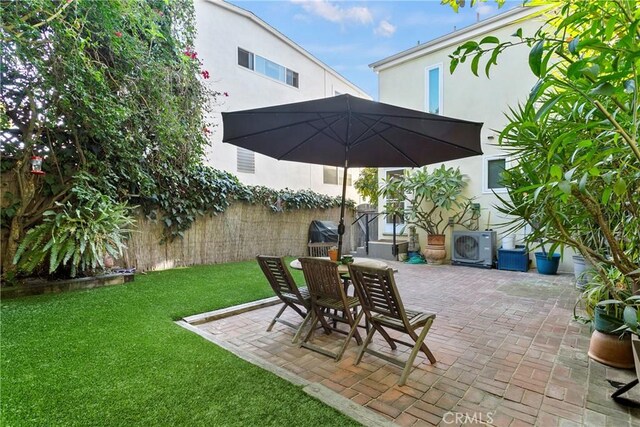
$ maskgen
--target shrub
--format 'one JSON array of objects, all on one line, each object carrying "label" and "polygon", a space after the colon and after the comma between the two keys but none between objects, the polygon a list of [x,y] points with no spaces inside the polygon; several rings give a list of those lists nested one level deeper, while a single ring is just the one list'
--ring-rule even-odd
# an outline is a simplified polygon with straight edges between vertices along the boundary
[{"label": "shrub", "polygon": [[131,209],[124,204],[114,202],[111,198],[92,189],[78,187],[71,190],[75,197],[75,202],[56,203],[58,209],[45,211],[43,223],[29,230],[19,247],[13,260],[20,270],[28,274],[32,273],[39,267],[48,264],[49,274],[62,270],[69,270],[70,277],[75,277],[79,271],[84,272],[104,267],[104,256],[109,255],[116,258],[122,255],[126,238],[134,221],[131,215]]}]

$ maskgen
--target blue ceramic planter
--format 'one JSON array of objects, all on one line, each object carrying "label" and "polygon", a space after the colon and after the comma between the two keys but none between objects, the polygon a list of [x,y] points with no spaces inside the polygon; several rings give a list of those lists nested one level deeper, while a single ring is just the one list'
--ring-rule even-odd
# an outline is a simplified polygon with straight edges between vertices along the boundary
[{"label": "blue ceramic planter", "polygon": [[542,252],[536,252],[535,254],[538,273],[546,275],[553,275],[557,274],[560,258],[560,254],[556,253],[551,254],[551,258],[548,257],[549,254],[545,254]]}]

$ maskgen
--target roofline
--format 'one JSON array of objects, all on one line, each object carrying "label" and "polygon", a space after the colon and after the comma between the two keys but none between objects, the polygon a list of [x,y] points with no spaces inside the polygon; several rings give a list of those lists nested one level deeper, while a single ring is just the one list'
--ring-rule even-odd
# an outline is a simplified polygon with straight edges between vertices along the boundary
[{"label": "roofline", "polygon": [[550,7],[540,6],[534,7],[520,6],[464,28],[442,36],[425,43],[419,45],[370,64],[369,67],[376,72],[392,67],[438,50],[444,49],[453,45],[458,45],[467,40],[498,29],[529,17],[535,14],[540,15]]},{"label": "roofline", "polygon": [[367,92],[350,81],[326,64],[314,56],[292,40],[267,23],[252,12],[235,5],[229,3],[223,0],[205,0],[206,2],[223,8],[246,18],[252,21],[300,53],[308,59],[315,63],[340,80],[354,89],[367,96],[371,96]]}]

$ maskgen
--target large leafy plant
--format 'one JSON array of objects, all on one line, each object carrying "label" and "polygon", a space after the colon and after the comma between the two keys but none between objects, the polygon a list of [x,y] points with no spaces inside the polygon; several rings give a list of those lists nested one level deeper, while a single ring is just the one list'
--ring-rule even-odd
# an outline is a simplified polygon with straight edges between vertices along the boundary
[{"label": "large leafy plant", "polygon": [[527,239],[532,243],[542,238],[558,246],[569,246],[584,255],[595,265],[602,281],[610,280],[607,271],[612,267],[631,280],[634,293],[640,289],[640,277],[630,274],[640,267],[640,151],[637,140],[640,117],[638,68],[640,64],[640,10],[635,1],[592,2],[587,0],[579,0],[565,3],[551,10],[544,25],[531,37],[518,30],[514,34],[515,41],[501,41],[492,36],[464,43],[451,56],[451,71],[468,58],[472,71],[477,75],[482,58],[486,58],[484,69],[488,75],[503,50],[519,44],[530,45],[529,66],[539,79],[526,102],[509,113],[509,123],[502,132],[500,142],[505,150],[511,150],[517,165],[503,174],[509,197],[502,198],[502,211],[513,216],[512,226],[517,229],[529,225],[537,225]]},{"label": "large leafy plant", "polygon": [[116,258],[121,256],[126,248],[125,242],[133,224],[131,208],[122,203],[115,202],[108,196],[86,187],[75,187],[71,192],[75,200],[56,204],[56,210],[45,211],[43,223],[29,230],[18,249],[13,260],[20,270],[28,274],[45,265],[49,274],[61,271],[68,272],[71,277],[75,277],[79,271],[83,273],[104,267],[104,258],[108,255]]},{"label": "large leafy plant", "polygon": [[[61,1],[23,0],[2,3],[0,34],[2,48],[0,122],[1,172],[11,174],[17,186],[6,202],[11,208],[11,216],[3,214],[2,223],[8,230],[8,242],[3,248],[3,273],[9,273],[16,250],[26,231],[43,220],[43,213],[76,200],[71,192],[78,174],[85,171],[95,177],[94,188],[118,202],[141,203],[140,199],[173,191],[159,179],[166,174],[189,170],[195,164],[200,163],[208,129],[202,110],[217,96],[207,87],[208,70],[202,70],[196,53],[192,49],[195,34],[193,1],[189,0],[102,1]],[[29,160],[34,153],[46,157],[43,167],[46,176],[31,175]]]},{"label": "large leafy plant", "polygon": [[430,171],[425,167],[413,170],[405,170],[404,175],[394,175],[385,181],[379,193],[387,199],[385,210],[387,214],[393,214],[403,217],[408,224],[412,224],[424,230],[430,235],[443,234],[448,227],[458,223],[472,229],[479,216],[479,210],[472,200],[463,195],[463,191],[466,186],[466,178],[459,169],[442,165]]}]

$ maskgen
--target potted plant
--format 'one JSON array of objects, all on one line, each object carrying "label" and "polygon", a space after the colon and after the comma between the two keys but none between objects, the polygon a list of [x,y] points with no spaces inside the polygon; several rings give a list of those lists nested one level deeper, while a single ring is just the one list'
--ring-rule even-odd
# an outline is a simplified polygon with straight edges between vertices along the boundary
[{"label": "potted plant", "polygon": [[536,267],[539,274],[548,275],[556,275],[558,270],[561,254],[553,252],[549,253],[545,250],[544,245],[541,245],[541,251],[535,252],[536,262]]},{"label": "potted plant", "polygon": [[[631,336],[631,345],[633,360],[635,367],[636,375],[636,379],[627,384],[620,387],[610,396],[620,403],[626,403],[624,398],[619,398],[619,396],[637,385],[640,378],[640,331],[639,327],[640,323],[640,295],[633,295],[623,300],[614,299],[601,301],[599,305],[603,307],[613,306],[619,309],[622,308],[622,325],[613,332],[624,333]],[[640,268],[629,273],[629,276],[640,274]]]},{"label": "potted plant", "polygon": [[442,165],[430,172],[426,167],[414,170],[408,170],[402,175],[392,177],[385,181],[379,193],[386,198],[385,211],[388,215],[396,215],[404,217],[406,223],[417,227],[427,232],[427,244],[423,254],[428,262],[434,264],[439,264],[446,258],[445,239],[445,231],[456,224],[465,226],[469,229],[477,229],[477,220],[480,214],[479,205],[461,194],[467,185],[466,178],[459,169]]},{"label": "potted plant", "polygon": [[590,282],[594,274],[593,269],[594,267],[589,260],[580,254],[577,254],[572,256],[574,267],[574,275],[576,282],[576,288],[580,290],[585,290],[586,284]]},{"label": "potted plant", "polygon": [[547,242],[545,231],[541,223],[538,219],[538,215],[534,215],[529,219],[527,221],[533,231],[530,235],[535,235],[536,237],[534,242],[537,242],[537,247],[541,250],[534,253],[536,261],[536,268],[539,274],[548,275],[553,275],[557,274],[561,254],[555,252],[555,250],[560,244],[556,242],[551,242],[551,246],[550,253],[546,251],[545,245]]},{"label": "potted plant", "polygon": [[588,354],[593,359],[610,366],[621,368],[630,368],[634,366],[630,335],[626,330],[637,330],[637,322],[633,323],[629,320],[630,328],[624,328],[632,310],[637,317],[638,297],[632,296],[631,281],[616,268],[605,268],[588,283],[585,290],[581,295],[576,306],[582,303],[587,317],[575,317],[579,320],[590,322],[593,328]]}]

